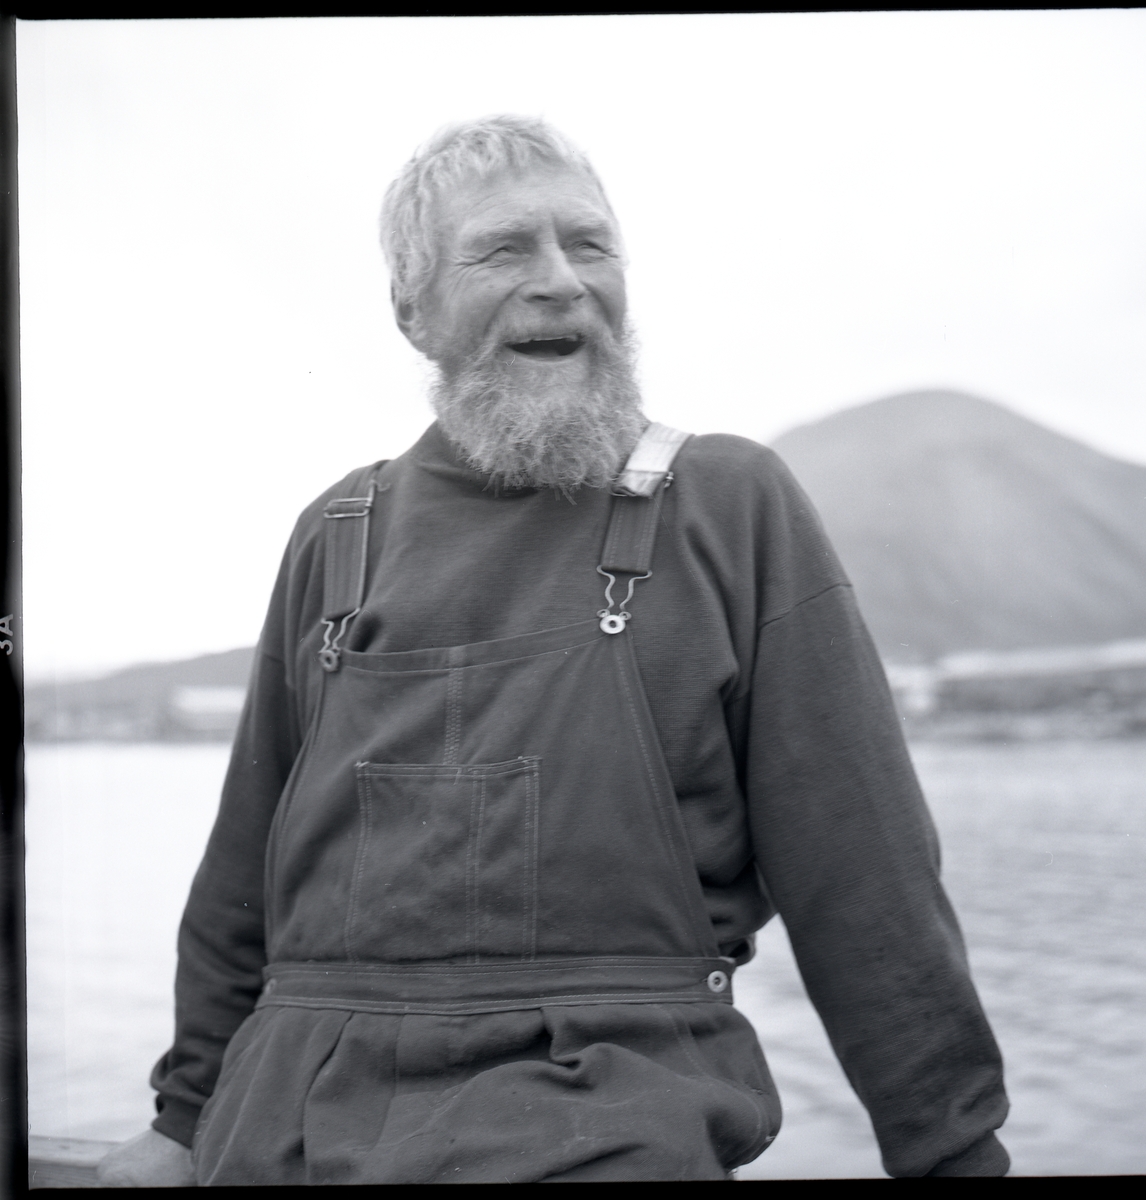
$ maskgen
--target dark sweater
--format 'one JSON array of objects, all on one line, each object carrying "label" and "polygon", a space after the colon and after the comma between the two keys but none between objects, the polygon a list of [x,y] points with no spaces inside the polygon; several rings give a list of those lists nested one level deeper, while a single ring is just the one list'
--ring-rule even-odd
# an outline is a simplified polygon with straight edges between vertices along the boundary
[{"label": "dark sweater", "polygon": [[[774,453],[742,438],[710,434],[685,443],[664,501],[651,578],[637,583],[628,631],[634,647],[722,952],[748,957],[751,936],[774,908],[782,914],[807,988],[849,1079],[871,1115],[887,1169],[894,1175],[1003,1173],[1007,1157],[991,1133],[1007,1115],[999,1053],[971,983],[958,925],[940,884],[938,843],[909,760],[883,672],[844,574],[806,497]],[[574,504],[549,491],[493,492],[484,477],[459,465],[449,444],[434,425],[392,468],[372,521],[368,595],[344,642],[352,650],[387,652],[499,639],[586,620],[603,607],[603,580],[596,571],[610,507],[606,491],[581,491]],[[225,1046],[259,997],[263,964],[263,866],[267,832],[319,691],[325,500],[346,493],[345,480],[302,513],[287,549],[262,635],[216,823],[180,930],[175,1044],[154,1070],[161,1132],[189,1145],[198,1111],[213,1088]]]}]

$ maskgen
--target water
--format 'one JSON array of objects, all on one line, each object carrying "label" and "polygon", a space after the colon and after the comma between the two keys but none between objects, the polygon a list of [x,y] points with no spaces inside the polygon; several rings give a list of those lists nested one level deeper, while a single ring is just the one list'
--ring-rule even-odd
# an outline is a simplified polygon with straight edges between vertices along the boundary
[{"label": "water", "polygon": [[[1146,742],[1065,742],[1018,745],[917,745],[912,750],[943,839],[945,880],[965,929],[975,976],[1005,1058],[1013,1112],[1002,1133],[1018,1174],[1114,1174],[1146,1171]],[[228,755],[223,746],[82,745],[28,747],[29,1112],[33,1134],[118,1139],[138,1133],[154,1114],[147,1072],[170,1042],[175,931],[184,898],[210,828]],[[785,1103],[785,1126],[772,1149],[739,1173],[742,1179],[881,1176],[879,1156],[865,1112],[851,1092],[804,994],[779,921],[762,933],[758,958],[736,976],[738,1003],[756,1025]]]},{"label": "water", "polygon": [[[1004,1056],[1012,1112],[1000,1135],[1012,1156],[1014,1174],[1114,1174],[1146,1171],[1146,743],[1142,742],[1065,742],[1018,745],[915,745],[912,752],[942,839],[945,883],[963,925],[974,976]],[[787,1125],[772,1149],[740,1174],[742,1178],[882,1175],[867,1116],[851,1092],[803,993],[781,928],[767,928],[757,960],[737,976],[738,1004],[755,1023],[784,1099]]]}]

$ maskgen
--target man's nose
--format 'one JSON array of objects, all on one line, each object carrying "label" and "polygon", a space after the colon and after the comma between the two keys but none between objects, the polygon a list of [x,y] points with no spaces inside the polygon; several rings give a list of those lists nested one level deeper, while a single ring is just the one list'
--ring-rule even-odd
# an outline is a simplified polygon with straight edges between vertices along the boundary
[{"label": "man's nose", "polygon": [[528,300],[554,303],[563,305],[571,303],[583,295],[586,290],[562,248],[556,244],[546,244],[539,247],[532,260],[532,269],[526,288],[525,296]]}]

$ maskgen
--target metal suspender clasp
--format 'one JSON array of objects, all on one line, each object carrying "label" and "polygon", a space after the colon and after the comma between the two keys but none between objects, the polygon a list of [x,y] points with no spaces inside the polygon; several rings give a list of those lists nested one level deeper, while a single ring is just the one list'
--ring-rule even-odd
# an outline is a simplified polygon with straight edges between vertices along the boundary
[{"label": "metal suspender clasp", "polygon": [[647,570],[644,574],[630,577],[626,598],[621,602],[617,614],[611,611],[613,604],[612,589],[616,582],[616,576],[598,565],[597,572],[609,580],[605,591],[606,607],[598,611],[600,629],[607,634],[617,634],[623,631],[632,614],[628,612],[626,607],[632,599],[636,582],[650,577],[652,572]]},{"label": "metal suspender clasp", "polygon": [[[612,635],[622,633],[631,617],[627,607],[633,597],[636,582],[651,578],[651,559],[664,492],[673,482],[672,465],[679,450],[690,435],[652,422],[644,431],[611,491],[613,497],[609,522],[597,572],[609,581],[605,591],[606,607],[597,612],[601,632]],[[627,594],[615,613],[612,591],[620,574],[629,576]]]},{"label": "metal suspender clasp", "polygon": [[[365,590],[370,521],[377,484],[371,477],[367,496],[330,500],[324,511],[324,518],[332,523],[326,526],[323,627],[323,644],[318,653],[319,662],[326,672],[339,671],[341,653],[340,644],[350,622],[361,611]],[[356,518],[362,523],[359,529],[343,523]]]},{"label": "metal suspender clasp", "polygon": [[319,661],[324,670],[328,672],[337,672],[340,665],[341,650],[338,644],[345,633],[348,623],[360,610],[356,609],[343,618],[337,635],[332,637],[334,629],[334,622],[324,618],[322,622],[324,629],[324,643],[318,654]]}]

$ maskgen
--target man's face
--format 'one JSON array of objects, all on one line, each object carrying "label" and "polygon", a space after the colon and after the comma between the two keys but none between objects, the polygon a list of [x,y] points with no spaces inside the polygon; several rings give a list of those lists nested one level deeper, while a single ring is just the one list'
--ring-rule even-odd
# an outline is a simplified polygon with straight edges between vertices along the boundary
[{"label": "man's face", "polygon": [[488,178],[473,177],[440,199],[437,211],[437,262],[434,272],[417,301],[396,305],[399,324],[416,347],[439,365],[448,377],[484,350],[492,350],[507,372],[524,374],[522,381],[573,382],[588,373],[595,342],[602,334],[620,337],[627,308],[618,229],[595,182],[584,173],[564,166],[539,165],[521,172],[503,172]]}]

